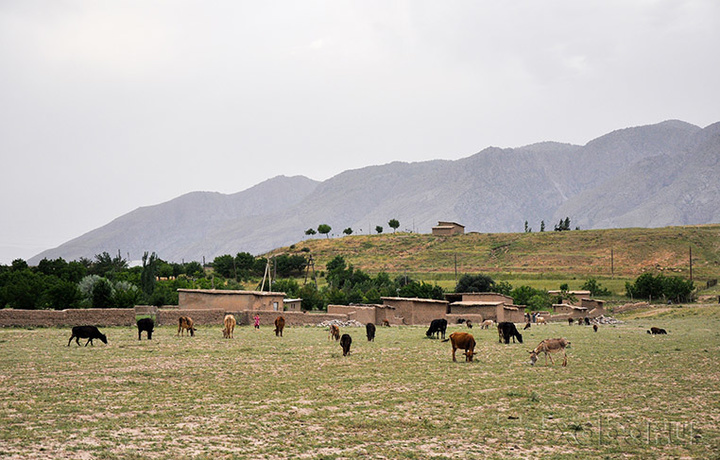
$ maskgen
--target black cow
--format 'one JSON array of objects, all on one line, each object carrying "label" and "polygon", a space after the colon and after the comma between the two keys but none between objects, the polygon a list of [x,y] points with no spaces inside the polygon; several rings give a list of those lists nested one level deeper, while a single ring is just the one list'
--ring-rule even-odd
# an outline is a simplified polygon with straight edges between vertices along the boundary
[{"label": "black cow", "polygon": [[376,330],[376,326],[372,323],[367,323],[366,326],[366,332],[368,341],[374,341]]},{"label": "black cow", "polygon": [[72,328],[72,334],[69,340],[68,345],[69,346],[74,337],[79,347],[79,339],[81,338],[85,339],[86,337],[88,340],[85,345],[86,347],[89,343],[94,346],[93,339],[100,339],[103,343],[107,344],[107,337],[99,331],[97,327],[93,326],[76,326]]},{"label": "black cow", "polygon": [[442,335],[442,339],[445,339],[445,335],[447,327],[447,319],[434,319],[431,323],[429,328],[426,333],[426,336],[432,338],[436,334],[438,336],[433,338],[440,338],[440,335]]},{"label": "black cow", "polygon": [[500,322],[497,326],[499,337],[499,343],[509,344],[510,337],[512,337],[514,344],[516,338],[519,343],[523,343],[522,335],[518,331],[514,323],[510,322]]},{"label": "black cow", "polygon": [[148,340],[151,340],[154,327],[154,320],[151,318],[144,318],[137,321],[138,335],[138,340],[141,340],[141,333],[146,330]]},{"label": "black cow", "polygon": [[664,329],[655,327],[651,327],[651,329],[646,332],[649,334],[655,335],[658,334],[662,335],[663,334],[667,334],[667,331]]},{"label": "black cow", "polygon": [[343,356],[347,356],[349,354],[352,341],[351,335],[347,334],[343,334],[340,340],[340,344],[343,350]]}]

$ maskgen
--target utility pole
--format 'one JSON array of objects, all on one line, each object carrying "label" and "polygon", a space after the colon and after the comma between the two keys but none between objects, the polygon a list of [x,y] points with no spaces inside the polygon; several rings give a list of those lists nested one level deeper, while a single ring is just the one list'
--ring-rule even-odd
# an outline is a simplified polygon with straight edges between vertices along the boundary
[{"label": "utility pole", "polygon": [[692,247],[689,247],[689,261],[690,277],[690,281],[693,281],[693,277],[692,258]]},{"label": "utility pole", "polygon": [[454,265],[455,281],[456,286],[458,281],[457,274],[457,254],[454,254]]},{"label": "utility pole", "polygon": [[614,250],[615,249],[611,248],[611,276],[613,280],[614,278]]}]

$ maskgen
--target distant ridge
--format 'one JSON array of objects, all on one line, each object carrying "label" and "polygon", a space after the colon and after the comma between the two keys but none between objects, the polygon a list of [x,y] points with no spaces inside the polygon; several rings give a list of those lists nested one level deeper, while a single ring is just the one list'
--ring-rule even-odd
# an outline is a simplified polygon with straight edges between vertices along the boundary
[{"label": "distant ridge", "polygon": [[388,229],[388,219],[399,219],[402,229],[427,234],[439,219],[461,222],[469,232],[523,232],[525,220],[536,232],[543,220],[548,231],[561,219],[570,217],[572,226],[584,229],[706,224],[720,221],[720,122],[703,129],[683,121],[669,120],[658,124],[616,130],[580,146],[547,141],[518,148],[489,147],[472,156],[455,161],[439,160],[414,163],[395,162],[346,171],[320,183],[301,176],[279,176],[231,196],[212,192],[192,192],[162,204],[137,209],[97,229],[29,259],[33,265],[43,258],[87,259],[105,251],[140,260],[144,251],[154,251],[163,259],[172,261],[211,260],[216,256],[244,251],[258,254],[303,240],[305,230],[327,222],[338,237],[346,227],[363,234],[373,233],[377,224]]}]

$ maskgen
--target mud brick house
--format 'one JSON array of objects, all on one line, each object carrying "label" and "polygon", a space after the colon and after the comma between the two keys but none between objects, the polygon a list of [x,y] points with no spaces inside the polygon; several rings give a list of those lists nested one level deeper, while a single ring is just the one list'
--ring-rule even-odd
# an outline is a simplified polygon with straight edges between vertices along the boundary
[{"label": "mud brick house", "polygon": [[438,236],[451,236],[460,234],[464,234],[464,226],[460,224],[453,222],[439,221],[437,226],[432,226],[432,234]]}]

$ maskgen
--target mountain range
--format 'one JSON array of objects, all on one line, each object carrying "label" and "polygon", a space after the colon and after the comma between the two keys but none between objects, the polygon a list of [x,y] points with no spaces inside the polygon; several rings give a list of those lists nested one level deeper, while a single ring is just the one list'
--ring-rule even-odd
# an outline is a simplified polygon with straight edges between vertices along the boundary
[{"label": "mountain range", "polygon": [[412,163],[397,162],[345,171],[321,183],[302,176],[278,176],[238,193],[191,192],[159,205],[138,208],[99,228],[29,259],[33,265],[43,258],[90,259],[103,252],[119,253],[138,261],[146,250],[167,261],[210,261],[218,255],[246,252],[257,254],[304,240],[306,230],[325,223],[332,227],[331,236],[339,236],[348,226],[356,233],[374,233],[377,225],[387,228],[389,219],[399,219],[401,231],[428,233],[439,220],[462,223],[468,232],[523,232],[525,221],[536,232],[543,221],[548,232],[562,219],[570,217],[572,228],[588,229],[685,225],[720,223],[720,122],[703,128],[673,119],[657,124],[617,130],[593,140],[582,146],[547,141],[518,148],[487,148],[472,156],[454,161],[440,160]]}]

